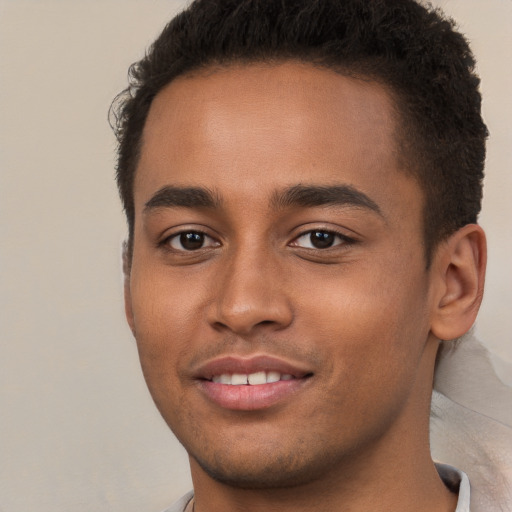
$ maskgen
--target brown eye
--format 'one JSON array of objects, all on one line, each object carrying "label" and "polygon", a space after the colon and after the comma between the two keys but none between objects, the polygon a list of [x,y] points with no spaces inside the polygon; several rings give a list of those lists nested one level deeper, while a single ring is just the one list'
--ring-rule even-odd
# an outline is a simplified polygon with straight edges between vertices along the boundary
[{"label": "brown eye", "polygon": [[349,238],[331,231],[313,230],[314,231],[309,231],[300,236],[293,242],[293,246],[301,247],[311,249],[326,249],[351,241]]},{"label": "brown eye", "polygon": [[315,231],[310,233],[310,241],[312,246],[318,249],[322,249],[330,247],[335,243],[336,239],[336,235],[329,232]]},{"label": "brown eye", "polygon": [[193,251],[208,247],[216,246],[216,242],[209,236],[201,232],[191,231],[189,232],[183,232],[173,236],[168,241],[169,245],[174,249],[180,251]]}]

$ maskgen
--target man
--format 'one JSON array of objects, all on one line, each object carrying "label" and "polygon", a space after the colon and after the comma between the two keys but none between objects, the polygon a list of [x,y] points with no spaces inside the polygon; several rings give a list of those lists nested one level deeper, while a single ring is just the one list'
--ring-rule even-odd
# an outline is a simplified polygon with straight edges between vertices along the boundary
[{"label": "man", "polygon": [[480,115],[480,97],[472,54],[465,40],[442,15],[411,0],[298,0],[198,0],[166,27],[145,58],[132,68],[133,83],[117,104],[119,141],[118,183],[128,220],[129,236],[125,252],[125,301],[128,321],[136,338],[144,376],[158,409],[189,454],[194,490],[172,509],[198,512],[279,510],[284,511],[468,511],[470,490],[467,477],[456,469],[433,464],[429,444],[429,417],[434,369],[440,341],[456,339],[471,329],[481,301],[486,261],[485,235],[476,222],[480,204],[487,131]]}]

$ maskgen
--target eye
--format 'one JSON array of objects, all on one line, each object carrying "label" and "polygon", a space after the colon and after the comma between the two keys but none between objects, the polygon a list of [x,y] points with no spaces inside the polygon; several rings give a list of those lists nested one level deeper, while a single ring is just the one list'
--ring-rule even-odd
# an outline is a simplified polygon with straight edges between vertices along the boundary
[{"label": "eye", "polygon": [[310,249],[326,249],[345,243],[349,243],[353,241],[345,236],[331,231],[321,230],[312,230],[314,231],[309,231],[298,237],[293,241],[291,245]]},{"label": "eye", "polygon": [[164,242],[173,249],[179,251],[193,251],[209,247],[215,247],[219,245],[219,243],[209,236],[202,232],[196,231],[188,231],[179,233],[168,238]]}]

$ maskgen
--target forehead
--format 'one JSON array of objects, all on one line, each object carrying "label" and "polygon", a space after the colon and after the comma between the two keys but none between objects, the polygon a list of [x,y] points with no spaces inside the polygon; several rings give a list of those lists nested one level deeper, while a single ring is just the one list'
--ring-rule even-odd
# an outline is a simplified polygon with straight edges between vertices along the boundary
[{"label": "forehead", "polygon": [[197,185],[222,190],[227,194],[241,194],[247,189],[249,199],[254,198],[254,189],[271,195],[275,189],[302,184],[349,184],[377,196],[401,195],[400,189],[408,177],[398,170],[398,159],[396,153],[394,103],[388,91],[379,84],[344,76],[330,70],[296,62],[286,62],[274,65],[264,64],[234,65],[224,68],[207,70],[178,78],[161,91],[153,101],[144,130],[141,156],[136,176],[135,189],[136,207],[148,199],[148,194],[166,185]]}]

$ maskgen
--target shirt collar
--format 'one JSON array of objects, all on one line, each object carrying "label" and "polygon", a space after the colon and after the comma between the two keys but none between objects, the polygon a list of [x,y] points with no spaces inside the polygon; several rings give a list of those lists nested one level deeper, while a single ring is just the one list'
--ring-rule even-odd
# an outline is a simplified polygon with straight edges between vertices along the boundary
[{"label": "shirt collar", "polygon": [[458,500],[455,512],[470,512],[470,485],[469,480],[466,474],[450,465],[444,464],[436,463],[436,468],[441,478],[448,489],[453,492],[458,493]]}]

